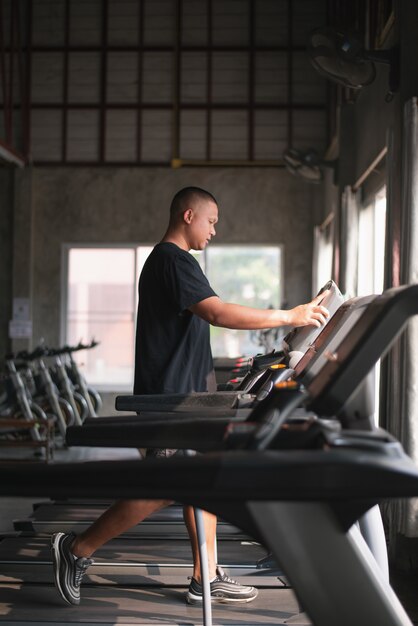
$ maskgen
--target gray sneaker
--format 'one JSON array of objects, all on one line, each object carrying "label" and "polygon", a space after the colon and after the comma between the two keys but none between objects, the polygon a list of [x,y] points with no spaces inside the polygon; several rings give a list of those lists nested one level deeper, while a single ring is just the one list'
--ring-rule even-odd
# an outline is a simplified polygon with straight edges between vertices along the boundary
[{"label": "gray sneaker", "polygon": [[78,558],[72,554],[71,547],[75,538],[75,533],[67,534],[60,532],[54,534],[51,539],[51,547],[54,571],[54,578],[56,587],[61,597],[67,604],[76,605],[80,604],[80,586],[84,575],[88,567],[94,562],[93,559],[82,557]]},{"label": "gray sneaker", "polygon": [[[251,586],[245,586],[228,577],[221,567],[217,565],[217,577],[210,583],[211,597],[211,601],[217,603],[246,603],[250,602],[256,598],[258,594],[258,590]],[[197,604],[202,602],[203,598],[202,589],[202,585],[192,578],[186,598],[187,604]]]}]

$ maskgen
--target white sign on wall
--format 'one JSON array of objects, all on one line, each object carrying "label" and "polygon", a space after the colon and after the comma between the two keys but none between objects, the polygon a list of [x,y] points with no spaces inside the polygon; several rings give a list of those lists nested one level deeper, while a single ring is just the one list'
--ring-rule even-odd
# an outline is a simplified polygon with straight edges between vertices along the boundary
[{"label": "white sign on wall", "polygon": [[13,339],[24,338],[32,338],[32,320],[9,320],[9,338]]},{"label": "white sign on wall", "polygon": [[9,321],[9,338],[13,339],[24,338],[31,338],[32,334],[32,321],[30,318],[30,302],[28,298],[13,298],[13,319]]}]

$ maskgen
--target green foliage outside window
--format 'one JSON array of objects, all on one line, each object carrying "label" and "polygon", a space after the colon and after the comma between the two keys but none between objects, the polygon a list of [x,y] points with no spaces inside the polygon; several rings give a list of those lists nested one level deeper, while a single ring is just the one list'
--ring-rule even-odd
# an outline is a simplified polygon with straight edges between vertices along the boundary
[{"label": "green foliage outside window", "polygon": [[[204,253],[197,253],[196,256],[201,264],[213,288],[222,300],[259,308],[280,307],[281,299],[281,249],[277,246],[232,246],[212,245],[206,249]],[[252,354],[260,351],[257,334],[249,331],[240,331],[211,327],[211,343],[214,356],[236,356],[240,354]]]}]

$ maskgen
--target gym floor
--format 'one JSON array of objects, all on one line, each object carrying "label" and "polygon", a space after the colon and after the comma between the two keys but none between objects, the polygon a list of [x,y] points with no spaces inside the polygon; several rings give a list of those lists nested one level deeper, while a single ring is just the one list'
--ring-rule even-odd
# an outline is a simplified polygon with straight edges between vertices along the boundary
[{"label": "gym floor", "polygon": [[[19,593],[19,585],[2,582],[1,574],[8,574],[0,570],[0,624],[8,624],[12,626],[51,624],[108,624],[115,623],[111,616],[118,615],[117,624],[160,624],[191,625],[201,622],[201,608],[187,606],[179,601],[179,597],[184,595],[184,591],[168,587],[159,599],[159,615],[145,613],[144,604],[150,594],[154,600],[158,590],[137,588],[119,589],[116,595],[106,586],[89,587],[85,592],[85,602],[79,608],[64,607],[50,601],[50,589],[44,585],[39,587],[26,585],[23,597]],[[215,625],[225,624],[232,626],[236,624],[254,626],[255,622],[259,624],[273,624],[284,623],[290,615],[297,613],[297,600],[291,590],[280,590],[280,607],[271,602],[271,594],[265,594],[262,589],[255,607],[250,605],[237,609],[233,607],[213,607],[213,621]],[[418,624],[418,573],[391,571],[391,583],[414,624]],[[2,498],[0,509],[0,535],[15,533],[13,525],[13,519],[25,519],[31,515],[33,503],[45,499],[41,498]],[[68,450],[56,450],[55,461],[79,461],[104,459],[137,458],[136,451],[98,448],[94,449],[79,448]],[[0,459],[5,460],[18,457],[23,459],[28,457],[27,450],[16,454],[16,450],[2,450]],[[288,624],[308,624],[306,619],[300,622],[291,620]]]}]

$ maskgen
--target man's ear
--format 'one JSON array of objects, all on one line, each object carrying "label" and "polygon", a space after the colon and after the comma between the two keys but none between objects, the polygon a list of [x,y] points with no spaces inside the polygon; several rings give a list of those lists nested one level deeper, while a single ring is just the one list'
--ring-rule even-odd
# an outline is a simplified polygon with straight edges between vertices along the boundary
[{"label": "man's ear", "polygon": [[190,208],[186,210],[183,215],[184,217],[184,221],[188,224],[190,224],[192,220],[193,216],[193,210]]}]

